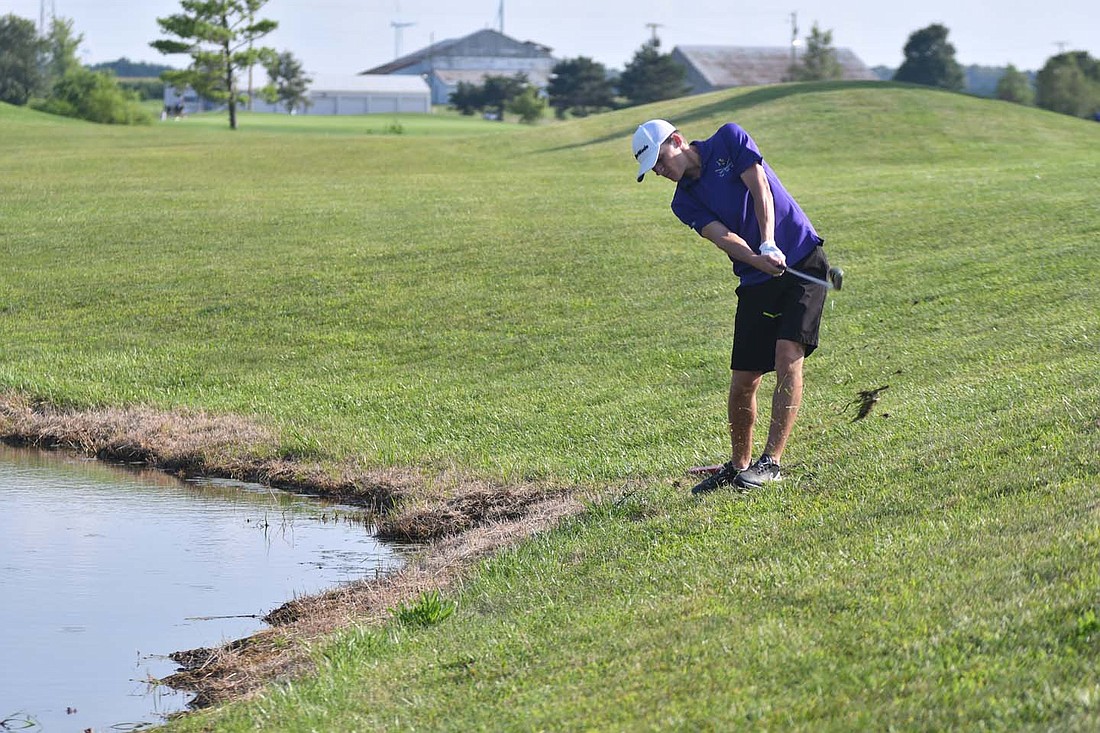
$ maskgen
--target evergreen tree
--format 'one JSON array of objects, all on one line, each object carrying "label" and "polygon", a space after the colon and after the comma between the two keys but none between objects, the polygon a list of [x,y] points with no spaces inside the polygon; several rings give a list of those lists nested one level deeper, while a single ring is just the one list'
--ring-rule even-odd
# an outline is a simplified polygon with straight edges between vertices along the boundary
[{"label": "evergreen tree", "polygon": [[471,116],[484,107],[484,87],[470,82],[459,81],[454,92],[449,97],[450,106],[464,115]]},{"label": "evergreen tree", "polygon": [[281,102],[289,115],[297,107],[308,107],[310,103],[306,93],[313,80],[306,75],[299,60],[295,58],[291,52],[285,51],[270,59],[266,66],[270,84],[261,92],[265,98],[274,103]]},{"label": "evergreen tree", "polygon": [[628,64],[620,77],[618,85],[619,91],[628,101],[630,105],[638,105],[683,96],[690,89],[685,82],[686,70],[672,58],[671,54],[660,54],[660,39],[654,38],[642,45]]},{"label": "evergreen tree", "polygon": [[955,58],[955,47],[946,40],[950,30],[940,24],[933,24],[911,34],[904,49],[905,60],[894,75],[894,80],[944,88],[961,92],[964,88],[964,76],[961,68]]},{"label": "evergreen tree", "polygon": [[584,56],[561,61],[554,66],[547,91],[550,105],[559,119],[564,119],[569,112],[578,117],[583,117],[593,112],[614,107],[614,83],[609,79],[605,66]]},{"label": "evergreen tree", "polygon": [[1034,93],[1027,75],[1019,71],[1015,66],[1010,64],[997,83],[995,95],[997,99],[1030,106],[1034,100]]},{"label": "evergreen tree", "polygon": [[497,119],[503,122],[506,109],[510,101],[521,94],[528,85],[527,75],[521,72],[510,77],[506,76],[488,76],[484,79],[482,95],[482,108],[495,114]]},{"label": "evergreen tree", "polygon": [[189,86],[204,98],[228,104],[230,128],[237,129],[237,106],[243,99],[237,85],[237,72],[273,57],[276,52],[270,47],[253,47],[254,42],[277,28],[277,22],[269,20],[256,20],[256,14],[268,0],[179,0],[184,13],[156,19],[163,32],[176,38],[153,41],[150,45],[165,54],[189,54],[193,61],[187,70],[163,72],[162,78],[180,90]]},{"label": "evergreen tree", "polygon": [[0,18],[0,101],[16,105],[23,105],[43,88],[43,79],[39,64],[39,55],[45,45],[39,38],[33,21],[9,14]]},{"label": "evergreen tree", "polygon": [[469,116],[480,111],[491,113],[496,120],[504,121],[505,110],[521,116],[524,122],[534,122],[540,117],[546,106],[545,100],[538,97],[537,89],[529,83],[526,74],[521,72],[512,76],[494,75],[486,76],[482,85],[459,81],[455,92],[450,95],[450,106]]},{"label": "evergreen tree", "polygon": [[800,63],[792,65],[789,72],[792,81],[816,81],[840,79],[843,74],[843,70],[838,60],[836,51],[832,44],[832,31],[821,31],[815,21],[810,35],[806,39],[806,51]]},{"label": "evergreen tree", "polygon": [[1051,57],[1037,74],[1036,83],[1036,105],[1045,109],[1080,117],[1092,117],[1100,111],[1100,62],[1083,51],[1074,51]]},{"label": "evergreen tree", "polygon": [[538,94],[538,90],[532,85],[527,84],[520,93],[509,100],[506,106],[508,111],[520,117],[521,122],[527,124],[535,124],[543,115],[547,106],[547,100]]}]

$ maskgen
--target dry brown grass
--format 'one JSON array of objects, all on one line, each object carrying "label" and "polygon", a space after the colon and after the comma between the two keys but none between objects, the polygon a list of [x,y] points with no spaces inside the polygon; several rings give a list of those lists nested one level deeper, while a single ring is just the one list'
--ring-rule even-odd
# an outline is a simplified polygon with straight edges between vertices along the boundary
[{"label": "dry brown grass", "polygon": [[351,625],[385,622],[394,608],[428,590],[444,590],[458,584],[476,560],[551,526],[582,508],[573,490],[548,484],[501,484],[451,471],[429,476],[419,469],[367,469],[352,463],[335,467],[301,463],[278,455],[273,431],[242,418],[187,411],[164,412],[141,407],[68,410],[13,393],[0,393],[0,441],[52,449],[63,448],[109,460],[137,462],[179,475],[227,477],[336,499],[373,509],[380,538],[427,543],[401,570],[376,580],[360,582],[319,595],[292,600],[264,617],[271,628],[218,648],[181,651],[172,656],[182,669],[163,681],[173,687],[196,692],[195,707],[247,696],[269,681],[293,677],[311,669],[309,648],[327,635]]},{"label": "dry brown grass", "polygon": [[162,681],[173,687],[196,692],[195,708],[247,697],[268,682],[292,678],[312,670],[310,647],[334,632],[358,624],[382,624],[391,618],[394,608],[430,590],[445,591],[459,585],[475,561],[556,524],[561,519],[581,510],[580,501],[565,496],[546,499],[529,506],[527,514],[520,520],[490,523],[431,543],[416,559],[386,578],[355,583],[317,596],[295,599],[270,612],[264,620],[273,627],[216,649],[193,650],[172,655],[182,670]]}]

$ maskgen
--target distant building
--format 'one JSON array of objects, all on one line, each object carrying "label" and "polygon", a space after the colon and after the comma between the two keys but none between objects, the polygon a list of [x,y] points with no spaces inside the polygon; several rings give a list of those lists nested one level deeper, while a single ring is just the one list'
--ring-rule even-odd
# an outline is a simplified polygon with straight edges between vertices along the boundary
[{"label": "distant building", "polygon": [[[419,77],[351,74],[337,77],[315,76],[306,94],[311,104],[294,110],[298,114],[325,115],[350,115],[406,113],[431,113],[430,90],[425,81]],[[252,106],[253,111],[287,113],[282,104],[272,104],[256,98]]]},{"label": "distant building", "polygon": [[[734,87],[767,85],[789,81],[792,58],[790,48],[778,47],[744,47],[701,45],[677,46],[671,51],[672,58],[687,69],[685,80],[690,86],[690,93],[695,94]],[[842,70],[842,80],[875,80],[879,78],[849,48],[836,49],[836,56]]]},{"label": "distant building", "polygon": [[447,104],[460,81],[480,85],[486,76],[513,76],[518,73],[526,74],[528,81],[543,91],[548,85],[552,69],[557,62],[552,56],[548,47],[528,41],[517,41],[495,30],[485,29],[461,38],[442,41],[383,65],[367,70],[364,74],[414,75],[425,79],[430,87],[432,104]]},{"label": "distant building", "polygon": [[[346,115],[412,113],[431,113],[430,91],[426,82],[418,77],[359,74],[336,77],[316,76],[305,93],[311,104],[294,109],[295,114],[328,115]],[[224,104],[216,105],[200,97],[189,87],[181,94],[169,85],[165,87],[164,97],[165,109],[170,116],[177,111],[187,114],[225,108]],[[283,104],[272,104],[256,96],[252,102],[251,111],[287,113]],[[237,108],[246,111],[250,106],[245,102]],[[265,80],[255,86],[264,86]]]}]

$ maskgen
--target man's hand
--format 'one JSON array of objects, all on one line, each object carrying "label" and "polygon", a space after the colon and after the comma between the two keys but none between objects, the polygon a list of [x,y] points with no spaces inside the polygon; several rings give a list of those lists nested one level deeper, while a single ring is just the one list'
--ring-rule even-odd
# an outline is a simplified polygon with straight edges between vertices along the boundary
[{"label": "man's hand", "polygon": [[786,261],[785,256],[773,241],[769,240],[761,244],[759,251],[759,257],[758,262],[754,264],[757,268],[773,276],[781,275],[784,271],[786,266]]}]

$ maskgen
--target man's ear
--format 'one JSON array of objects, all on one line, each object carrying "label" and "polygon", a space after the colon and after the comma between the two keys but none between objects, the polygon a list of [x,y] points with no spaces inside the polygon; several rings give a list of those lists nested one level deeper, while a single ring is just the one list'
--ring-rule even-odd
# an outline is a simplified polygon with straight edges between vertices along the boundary
[{"label": "man's ear", "polygon": [[670,137],[675,144],[677,148],[682,148],[688,144],[682,134],[678,131],[674,131]]}]

